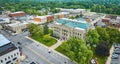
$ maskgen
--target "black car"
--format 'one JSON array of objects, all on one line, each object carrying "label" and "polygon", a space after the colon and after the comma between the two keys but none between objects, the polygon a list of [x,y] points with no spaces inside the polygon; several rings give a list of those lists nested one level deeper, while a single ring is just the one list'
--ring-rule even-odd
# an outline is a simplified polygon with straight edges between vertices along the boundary
[{"label": "black car", "polygon": [[18,42],[17,42],[20,46],[22,43]]},{"label": "black car", "polygon": [[37,64],[35,62],[31,62],[30,64]]}]

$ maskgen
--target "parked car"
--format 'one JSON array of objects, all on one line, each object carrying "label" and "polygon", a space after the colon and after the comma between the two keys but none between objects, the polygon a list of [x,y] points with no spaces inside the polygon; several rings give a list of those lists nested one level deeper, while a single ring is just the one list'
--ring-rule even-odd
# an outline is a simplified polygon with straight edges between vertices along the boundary
[{"label": "parked car", "polygon": [[18,46],[19,50],[22,50],[22,47]]},{"label": "parked car", "polygon": [[119,48],[120,50],[120,44],[114,44],[115,49],[116,48]]},{"label": "parked car", "polygon": [[119,58],[118,54],[114,53],[112,55],[112,59],[118,59]]},{"label": "parked car", "polygon": [[114,53],[119,54],[120,54],[120,51],[114,51]]},{"label": "parked car", "polygon": [[96,64],[96,63],[95,59],[92,59],[91,62],[91,64]]},{"label": "parked car", "polygon": [[120,49],[119,48],[115,48],[114,51],[120,51]]},{"label": "parked car", "polygon": [[35,62],[31,62],[30,64],[37,64]]},{"label": "parked car", "polygon": [[20,46],[22,43],[18,42],[17,42]]}]

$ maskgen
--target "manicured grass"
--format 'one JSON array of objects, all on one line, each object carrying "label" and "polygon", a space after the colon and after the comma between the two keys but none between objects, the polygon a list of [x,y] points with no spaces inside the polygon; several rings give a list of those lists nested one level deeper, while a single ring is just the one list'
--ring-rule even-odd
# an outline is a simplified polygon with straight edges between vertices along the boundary
[{"label": "manicured grass", "polygon": [[62,46],[60,46],[55,49],[55,50],[65,55],[67,54],[65,54],[66,52],[60,47]]},{"label": "manicured grass", "polygon": [[57,41],[55,38],[50,37],[50,40],[49,41],[45,41],[43,37],[40,37],[32,36],[33,39],[47,46],[51,46],[55,44]]},{"label": "manicured grass", "polygon": [[55,49],[57,51],[63,54],[71,59],[68,55],[68,52],[67,54],[68,51],[65,51],[62,46],[64,45],[62,44],[67,42],[65,41],[61,44],[63,45],[61,45]]}]

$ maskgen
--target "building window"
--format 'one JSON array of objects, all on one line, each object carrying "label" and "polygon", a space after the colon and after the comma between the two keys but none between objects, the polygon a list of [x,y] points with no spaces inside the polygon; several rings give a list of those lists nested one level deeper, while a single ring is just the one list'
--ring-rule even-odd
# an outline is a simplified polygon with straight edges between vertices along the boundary
[{"label": "building window", "polygon": [[10,56],[13,57],[13,55]]},{"label": "building window", "polygon": [[13,55],[16,56],[16,54]]},{"label": "building window", "polygon": [[12,61],[8,61],[8,62],[5,63],[8,64]]},{"label": "building window", "polygon": [[9,59],[10,59],[9,55],[8,58]]},{"label": "building window", "polygon": [[13,61],[17,59],[16,57],[12,59],[14,60]]},{"label": "building window", "polygon": [[17,56],[19,54],[17,51]]},{"label": "building window", "polygon": [[1,60],[1,63],[3,63],[3,60]]},{"label": "building window", "polygon": [[8,58],[5,58],[5,62],[7,59]]}]

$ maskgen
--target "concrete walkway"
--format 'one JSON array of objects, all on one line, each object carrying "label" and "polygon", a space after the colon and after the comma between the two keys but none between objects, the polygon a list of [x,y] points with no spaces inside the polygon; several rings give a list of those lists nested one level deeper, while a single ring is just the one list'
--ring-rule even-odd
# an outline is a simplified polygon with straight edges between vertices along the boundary
[{"label": "concrete walkway", "polygon": [[53,45],[49,48],[54,49],[55,49],[61,45],[63,41],[64,40],[57,40],[57,43]]},{"label": "concrete walkway", "polygon": [[111,59],[113,51],[114,51],[114,46],[112,46],[110,50],[110,54],[106,62],[106,64],[111,64],[111,60],[113,59]]}]

